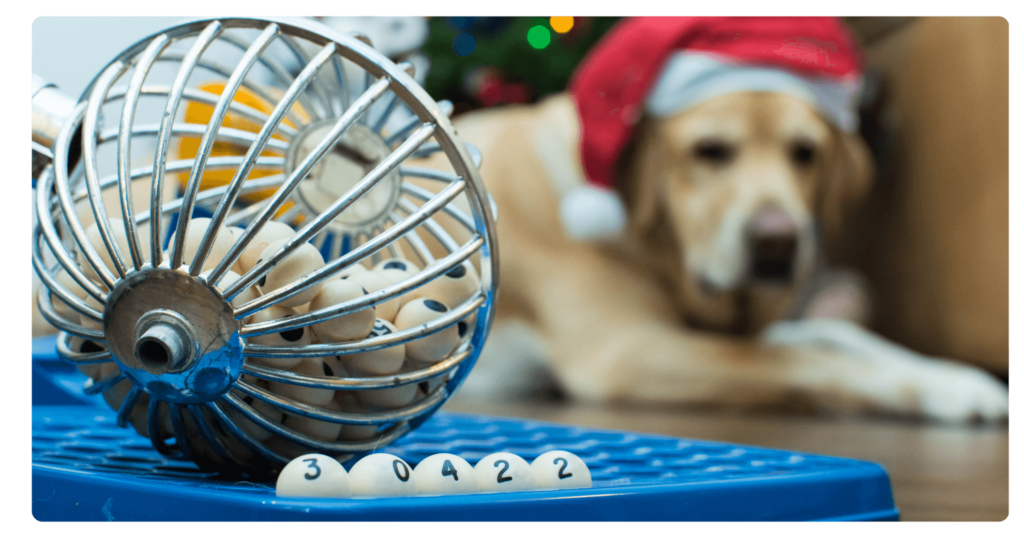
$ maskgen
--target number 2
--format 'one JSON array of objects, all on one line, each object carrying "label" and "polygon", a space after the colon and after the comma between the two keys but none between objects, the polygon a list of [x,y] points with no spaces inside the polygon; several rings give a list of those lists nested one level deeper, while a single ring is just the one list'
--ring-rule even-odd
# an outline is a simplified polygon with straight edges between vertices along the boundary
[{"label": "number 2", "polygon": [[309,462],[309,469],[315,470],[315,474],[312,475],[307,472],[304,475],[307,480],[313,480],[317,478],[321,475],[321,470],[318,466],[316,457],[302,460],[304,462]]},{"label": "number 2", "polygon": [[559,462],[563,463],[558,472],[558,478],[563,479],[568,478],[573,476],[572,472],[564,473],[568,465],[567,459],[563,458],[556,458],[553,462],[556,466]]},{"label": "number 2", "polygon": [[509,468],[509,463],[505,460],[497,460],[494,464],[495,468],[504,463],[504,466],[499,472],[497,476],[497,483],[500,483],[513,480],[511,476],[506,477],[504,474]]},{"label": "number 2", "polygon": [[[397,477],[400,481],[405,482],[409,481],[410,476],[410,472],[407,466],[401,461],[397,459],[393,461],[393,469]],[[405,474],[404,477],[399,469],[404,470]]]},{"label": "number 2", "polygon": [[452,476],[455,481],[458,481],[457,471],[452,464],[450,460],[445,460],[441,472],[441,476]]}]

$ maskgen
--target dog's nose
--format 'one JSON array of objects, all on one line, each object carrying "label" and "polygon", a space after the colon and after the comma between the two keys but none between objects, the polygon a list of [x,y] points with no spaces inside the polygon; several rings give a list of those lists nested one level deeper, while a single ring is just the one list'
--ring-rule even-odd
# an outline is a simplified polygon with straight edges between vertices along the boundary
[{"label": "dog's nose", "polygon": [[756,212],[749,222],[746,230],[751,256],[750,275],[754,281],[767,282],[791,282],[793,278],[799,225],[788,213],[775,206],[765,206]]}]

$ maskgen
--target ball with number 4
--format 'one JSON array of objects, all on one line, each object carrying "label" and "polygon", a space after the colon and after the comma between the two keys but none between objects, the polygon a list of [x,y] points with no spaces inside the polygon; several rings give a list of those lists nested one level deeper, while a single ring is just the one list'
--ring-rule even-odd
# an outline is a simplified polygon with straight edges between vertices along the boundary
[{"label": "ball with number 4", "polygon": [[536,489],[536,481],[533,470],[527,462],[515,454],[503,452],[488,455],[480,460],[474,468],[481,491],[519,491]]},{"label": "ball with number 4", "polygon": [[370,497],[415,496],[418,492],[416,477],[411,467],[405,461],[398,457],[387,453],[375,453],[366,456],[359,460],[351,469],[349,475],[353,496]]},{"label": "ball with number 4", "polygon": [[553,450],[540,455],[531,464],[536,480],[538,488],[547,489],[562,489],[589,488],[593,485],[589,469],[583,460],[570,452],[559,450]]},{"label": "ball with number 4", "polygon": [[308,454],[295,458],[284,467],[278,477],[276,484],[276,496],[281,497],[350,497],[351,490],[349,477],[344,468],[338,461],[328,456],[320,454]]},{"label": "ball with number 4", "polygon": [[477,478],[473,467],[463,459],[452,454],[440,453],[428,457],[421,461],[415,468],[418,489],[420,494],[442,494],[471,493],[479,491]]}]

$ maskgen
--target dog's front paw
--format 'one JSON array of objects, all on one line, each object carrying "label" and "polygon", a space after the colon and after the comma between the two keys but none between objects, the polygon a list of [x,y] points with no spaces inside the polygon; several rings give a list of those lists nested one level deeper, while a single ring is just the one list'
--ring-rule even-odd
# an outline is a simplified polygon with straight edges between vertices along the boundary
[{"label": "dog's front paw", "polygon": [[973,421],[995,422],[1008,417],[1008,388],[1004,383],[981,369],[952,361],[928,357],[888,341],[854,324],[845,321],[820,319],[780,322],[768,328],[761,336],[765,344],[786,346],[808,350],[818,349],[830,351],[840,361],[830,363],[831,373],[810,376],[820,392],[822,406],[848,412],[860,410],[876,411],[904,416],[919,416],[948,423],[965,423]]},{"label": "dog's front paw", "polygon": [[951,423],[962,423],[975,421],[992,422],[1006,419],[1008,415],[1008,388],[1004,383],[980,369],[947,361],[933,360],[922,371],[914,374],[913,389],[917,394],[919,411],[928,418]]}]

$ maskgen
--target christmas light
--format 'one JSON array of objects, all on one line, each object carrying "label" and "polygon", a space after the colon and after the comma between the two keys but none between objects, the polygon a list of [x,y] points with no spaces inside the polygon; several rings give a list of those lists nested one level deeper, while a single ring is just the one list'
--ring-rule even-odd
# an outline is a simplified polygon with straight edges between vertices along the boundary
[{"label": "christmas light", "polygon": [[549,22],[552,28],[556,33],[563,34],[568,32],[574,27],[574,17],[558,17],[554,16],[550,17]]},{"label": "christmas light", "polygon": [[539,25],[531,27],[527,35],[527,40],[532,47],[536,49],[544,49],[551,43],[551,36],[550,32],[546,27]]},{"label": "christmas light", "polygon": [[475,38],[471,34],[465,33],[460,33],[453,39],[453,47],[456,53],[460,56],[467,56],[475,50],[476,46]]}]

